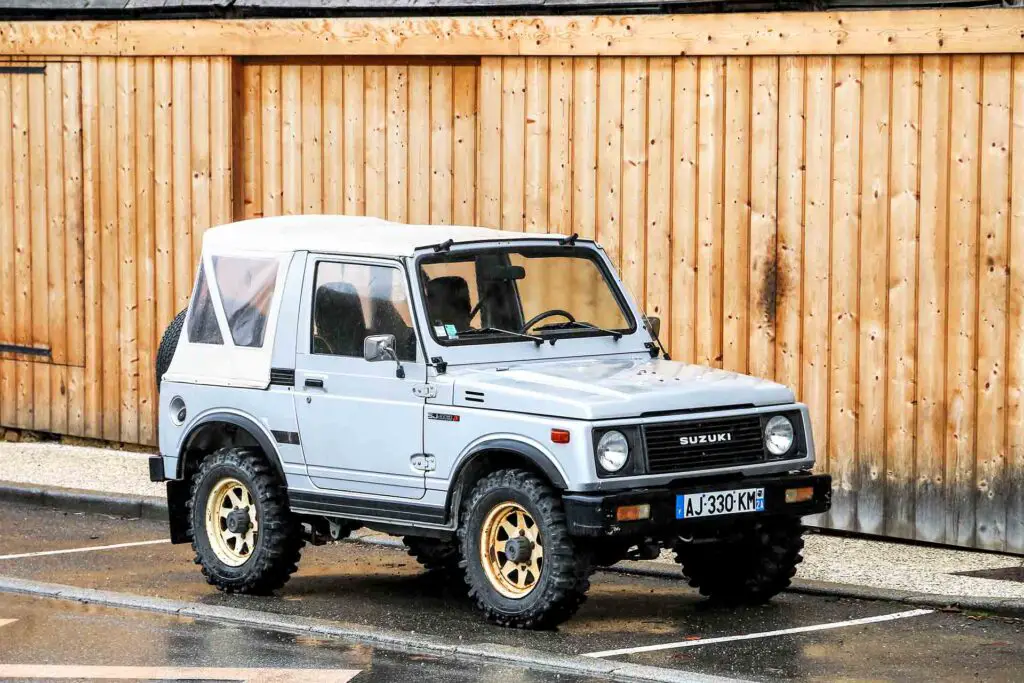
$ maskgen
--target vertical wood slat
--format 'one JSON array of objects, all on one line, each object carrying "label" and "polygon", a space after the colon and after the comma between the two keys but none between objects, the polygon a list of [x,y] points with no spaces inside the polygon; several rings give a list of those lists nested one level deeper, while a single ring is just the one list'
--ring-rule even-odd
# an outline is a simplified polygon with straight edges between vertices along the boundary
[{"label": "vertical wood slat", "polygon": [[913,488],[916,484],[914,462],[916,379],[915,348],[917,329],[916,308],[917,250],[919,208],[918,197],[920,86],[920,58],[903,56],[893,59],[892,96],[888,299],[886,444],[887,472],[885,511],[887,534],[911,538],[914,534]]},{"label": "vertical wood slat", "polygon": [[[593,239],[597,236],[596,214],[597,180],[597,127],[598,61],[594,58],[573,58],[572,125],[572,141],[572,232],[584,238]],[[486,158],[482,151],[481,158]]]},{"label": "vertical wood slat", "polygon": [[[135,84],[133,60],[118,59],[116,65],[117,89],[115,110],[117,175],[116,180],[117,207],[115,233],[117,237],[115,251],[117,255],[117,270],[104,275],[111,278],[116,271],[118,312],[113,330],[119,334],[119,385],[114,389],[118,392],[120,416],[119,441],[138,442],[138,407],[137,291],[135,262],[136,254],[136,201],[137,197],[136,176]],[[203,198],[199,198],[197,203],[203,202]]]},{"label": "vertical wood slat", "polygon": [[322,68],[317,65],[302,65],[299,74],[300,92],[298,100],[300,110],[299,161],[295,171],[300,173],[300,213],[319,214],[323,212],[322,182],[324,173],[323,138],[323,81]]},{"label": "vertical wood slat", "polygon": [[365,183],[366,215],[383,218],[387,217],[388,186],[386,177],[388,120],[387,115],[387,74],[384,66],[366,66],[365,71],[364,84],[365,120]]},{"label": "vertical wood slat", "polygon": [[1006,443],[1006,371],[1009,270],[1010,159],[1011,133],[1011,56],[985,56],[983,62],[981,138],[978,151],[980,159],[979,238],[977,348],[977,431],[976,527],[977,543],[982,548],[1001,550],[1005,549],[1007,516]]},{"label": "vertical wood slat", "polygon": [[366,204],[364,185],[366,175],[364,149],[364,67],[346,65],[343,69],[343,84],[344,102],[343,106],[344,126],[344,212],[351,215],[362,215],[366,210]]},{"label": "vertical wood slat", "polygon": [[386,216],[388,220],[404,222],[408,219],[409,155],[408,147],[409,119],[409,67],[400,65],[388,65],[386,69],[386,110],[387,130],[386,153],[386,177],[387,191]]},{"label": "vertical wood slat", "polygon": [[64,189],[64,181],[66,174],[63,145],[64,115],[63,71],[59,64],[45,68],[45,99],[46,169],[45,184],[47,219],[47,277],[48,335],[52,364],[45,369],[49,383],[49,417],[48,430],[65,434],[68,430],[67,362],[67,312],[66,303],[68,296],[65,244],[66,215]]},{"label": "vertical wood slat", "polygon": [[698,143],[699,61],[695,58],[680,58],[673,64],[672,117],[672,137],[671,284],[671,318],[665,328],[670,331],[668,347],[673,357],[686,362],[695,362],[697,358],[696,334],[697,328],[696,291],[698,202],[697,197],[699,152]]},{"label": "vertical wood slat", "polygon": [[884,528],[886,406],[887,313],[888,309],[889,180],[891,59],[887,57],[865,57],[863,67],[861,145],[868,154],[861,153],[861,196],[860,269],[857,414],[858,418],[857,445],[859,491],[857,505],[857,528],[868,533],[880,533]]},{"label": "vertical wood slat", "polygon": [[501,168],[502,112],[503,92],[502,88],[503,62],[502,58],[486,58],[481,61],[479,81],[478,113],[479,129],[479,154],[477,190],[477,222],[484,227],[499,227],[501,220]]},{"label": "vertical wood slat", "polygon": [[[832,232],[830,227],[832,168],[831,161],[833,85],[833,65],[830,57],[810,57],[805,60],[804,167],[802,261],[802,321],[800,337],[801,375],[799,393],[809,409],[818,460],[819,469],[831,469],[828,426],[829,422],[829,276]],[[844,481],[833,483],[833,499],[841,508],[854,493],[843,489]]]},{"label": "vertical wood slat", "polygon": [[640,307],[645,308],[647,282],[645,267],[647,224],[648,137],[648,87],[649,83],[648,62],[646,58],[632,57],[625,59],[623,69],[622,120],[621,223],[620,236],[620,259],[622,279]]},{"label": "vertical wood slat", "polygon": [[[120,378],[121,366],[119,324],[120,316],[120,302],[118,278],[113,275],[119,272],[118,247],[118,168],[117,103],[118,95],[117,64],[115,59],[104,57],[99,60],[98,82],[99,86],[99,169],[100,258],[98,275],[101,280],[102,316],[98,330],[102,337],[103,372],[102,413],[102,437],[107,440],[121,441]],[[188,246],[189,226],[187,222],[181,229]],[[187,260],[191,262],[190,247]],[[188,222],[188,216],[184,215],[183,220]]]},{"label": "vertical wood slat", "polygon": [[430,136],[429,141],[430,157],[427,172],[429,176],[429,222],[433,224],[451,224],[453,209],[453,187],[452,183],[454,114],[453,109],[453,67],[447,65],[430,67]]},{"label": "vertical wood slat", "polygon": [[347,93],[344,86],[344,67],[337,65],[327,65],[322,68],[322,128],[323,134],[322,147],[323,151],[322,168],[322,202],[323,212],[329,214],[345,214],[346,187],[345,168],[345,131],[344,104]]},{"label": "vertical wood slat", "polygon": [[832,525],[844,529],[855,529],[856,499],[850,492],[857,490],[856,410],[857,402],[857,318],[859,282],[860,178],[858,174],[860,150],[861,59],[857,57],[840,57],[835,60],[832,92],[825,95],[834,98],[832,139],[831,228],[832,235],[827,290],[821,294],[826,297],[828,324],[825,329],[830,341],[828,371],[828,464],[836,487],[842,493],[835,499],[831,513]]},{"label": "vertical wood slat", "polygon": [[975,542],[975,446],[976,410],[975,339],[977,308],[978,252],[979,141],[981,82],[981,59],[975,56],[955,56],[952,61],[948,216],[949,220],[947,272],[946,409],[946,542],[969,545]]},{"label": "vertical wood slat", "polygon": [[641,232],[645,239],[644,253],[640,255],[646,268],[646,294],[642,305],[648,315],[660,317],[666,324],[660,336],[668,341],[668,323],[671,317],[672,225],[671,219],[672,193],[673,60],[669,58],[652,58],[649,62],[647,101],[648,114],[647,135],[641,142],[648,146],[648,161],[644,183],[646,190],[645,223]]},{"label": "vertical wood slat", "polygon": [[99,332],[102,314],[102,287],[100,271],[101,216],[98,181],[101,176],[99,161],[99,60],[95,58],[82,58],[82,144],[83,154],[82,177],[83,213],[83,286],[85,306],[85,373],[84,434],[94,438],[103,438],[102,399],[102,340]]},{"label": "vertical wood slat", "polygon": [[723,362],[722,335],[722,273],[724,178],[723,139],[725,123],[725,58],[710,57],[700,59],[699,77],[697,194],[696,315],[696,362],[712,367],[721,367]]},{"label": "vertical wood slat", "polygon": [[[15,220],[15,327],[14,334],[15,344],[30,345],[33,337],[32,320],[32,270],[31,247],[32,231],[30,211],[29,167],[30,149],[28,134],[28,75],[14,73],[11,77],[11,116],[13,191],[12,207]],[[15,425],[27,428],[33,427],[33,386],[31,365],[23,360],[17,360],[15,364]]]},{"label": "vertical wood slat", "polygon": [[[597,103],[597,117],[598,121],[596,161],[597,177],[596,194],[592,197],[596,204],[596,215],[595,238],[606,250],[611,259],[621,271],[621,220],[622,200],[621,193],[623,122],[623,60],[619,58],[600,58],[598,62]],[[582,170],[575,166],[574,171]]]},{"label": "vertical wood slat", "polygon": [[136,355],[138,431],[137,438],[140,443],[153,444],[156,440],[157,413],[156,408],[155,359],[158,341],[154,333],[158,324],[156,320],[155,229],[155,180],[154,137],[155,105],[154,68],[152,59],[143,58],[134,61],[135,95],[135,139],[136,217],[137,234],[135,239],[136,321]]},{"label": "vertical wood slat", "polygon": [[749,312],[748,335],[749,351],[747,369],[754,376],[775,377],[775,344],[776,300],[778,288],[777,235],[778,230],[777,205],[779,166],[778,160],[779,108],[779,59],[774,57],[752,58],[750,169],[750,189],[749,282],[747,307]]},{"label": "vertical wood slat", "polygon": [[281,198],[280,213],[286,215],[301,214],[303,209],[302,134],[303,115],[302,108],[302,65],[288,64],[280,67],[280,130]]},{"label": "vertical wood slat", "polygon": [[67,377],[68,433],[77,436],[85,435],[85,388],[84,384],[85,342],[84,256],[82,112],[81,88],[82,69],[80,64],[68,63],[61,66],[63,91],[62,112],[63,128],[62,132],[64,175],[62,183],[66,225],[62,226],[65,245],[66,291],[65,312],[68,373]]},{"label": "vertical wood slat", "polygon": [[[1010,282],[1008,298],[1008,315],[1009,353],[1007,369],[1007,481],[1007,508],[1006,547],[1020,553],[1024,547],[1024,202],[1011,200],[1011,219],[1009,231],[1009,264]],[[1015,55],[1012,65],[1011,134],[1012,146],[1011,151],[1012,159],[1010,197],[1016,199],[1024,196],[1024,59]]]},{"label": "vertical wood slat", "polygon": [[[37,75],[28,76],[28,97],[27,101],[29,157],[29,215],[32,234],[30,242],[32,318],[31,334],[32,344],[44,347],[50,347],[49,324],[48,224],[47,187],[47,147],[45,77]],[[32,394],[32,428],[46,432],[50,427],[50,393],[49,370],[46,364],[33,362],[28,364],[31,372]]]},{"label": "vertical wood slat", "polygon": [[[524,228],[530,232],[558,231],[557,226],[549,225],[549,171],[552,160],[549,156],[553,141],[549,135],[549,125],[551,76],[549,72],[552,60],[534,57],[526,60],[525,144],[524,193]],[[565,136],[567,131],[560,127],[557,134]]]},{"label": "vertical wood slat", "polygon": [[430,67],[425,65],[415,65],[408,68],[407,133],[407,184],[408,222],[416,224],[425,224],[430,222],[431,181],[431,90]]},{"label": "vertical wood slat", "polygon": [[[0,339],[16,340],[16,251],[15,224],[17,220],[12,199],[14,190],[13,142],[14,130],[12,123],[12,74],[0,74],[0,196],[6,200],[0,203],[0,302]],[[0,355],[0,424],[13,425],[17,423],[16,363],[5,355]]]},{"label": "vertical wood slat", "polygon": [[452,162],[453,206],[453,220],[455,224],[466,225],[475,223],[477,219],[477,165],[482,156],[478,153],[479,143],[477,135],[478,120],[477,93],[478,68],[474,66],[457,65],[453,67],[453,158]]},{"label": "vertical wood slat", "polygon": [[750,57],[731,57],[726,60],[724,91],[725,125],[723,140],[724,179],[722,185],[723,219],[721,244],[722,312],[722,366],[729,371],[747,372],[748,321],[750,186],[750,108],[751,78]]},{"label": "vertical wood slat", "polygon": [[[928,341],[918,344],[917,421],[916,430],[917,452],[917,485],[915,493],[915,527],[917,538],[932,542],[944,542],[946,530],[945,471],[946,378],[947,262],[950,126],[951,62],[947,56],[925,56],[923,60],[921,101],[939,103],[934,106],[923,106],[921,112],[921,129],[918,303],[918,339]],[[882,530],[880,521],[871,531]]]}]

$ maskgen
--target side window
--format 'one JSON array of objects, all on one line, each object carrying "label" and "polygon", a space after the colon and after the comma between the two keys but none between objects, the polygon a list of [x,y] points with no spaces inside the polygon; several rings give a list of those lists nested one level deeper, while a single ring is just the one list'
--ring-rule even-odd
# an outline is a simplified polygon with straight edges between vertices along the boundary
[{"label": "side window", "polygon": [[275,291],[278,263],[275,259],[239,257],[213,257],[213,266],[224,311],[231,336],[236,346],[262,348],[271,302]]},{"label": "side window", "polygon": [[192,302],[190,308],[188,326],[188,338],[191,343],[214,344],[223,344],[223,341],[214,309],[211,293],[207,282],[204,265],[200,269]]},{"label": "side window", "polygon": [[404,361],[416,361],[416,340],[405,283],[400,270],[392,267],[327,261],[321,261],[317,263],[314,287],[312,317],[312,353],[317,354],[362,357],[363,342],[366,336],[377,334],[391,334],[395,336],[397,356]]}]

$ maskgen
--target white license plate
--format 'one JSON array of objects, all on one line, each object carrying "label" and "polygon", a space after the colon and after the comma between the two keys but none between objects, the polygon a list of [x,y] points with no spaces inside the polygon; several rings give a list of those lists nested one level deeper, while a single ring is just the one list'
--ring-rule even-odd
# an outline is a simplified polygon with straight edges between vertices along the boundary
[{"label": "white license plate", "polygon": [[753,512],[763,512],[765,508],[764,488],[758,488],[745,489],[689,494],[678,494],[676,502],[676,519],[684,519]]}]

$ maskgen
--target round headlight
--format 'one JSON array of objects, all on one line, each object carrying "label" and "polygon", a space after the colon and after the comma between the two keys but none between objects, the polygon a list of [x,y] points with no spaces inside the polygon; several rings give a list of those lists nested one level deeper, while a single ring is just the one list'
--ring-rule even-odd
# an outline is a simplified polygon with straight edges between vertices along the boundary
[{"label": "round headlight", "polygon": [[600,437],[597,447],[597,454],[598,462],[605,471],[611,473],[619,471],[627,461],[629,453],[629,444],[627,439],[620,431],[611,430]]},{"label": "round headlight", "polygon": [[794,428],[792,422],[787,418],[783,416],[774,416],[767,422],[764,432],[765,444],[769,452],[774,455],[779,456],[788,452],[792,447],[794,440]]}]

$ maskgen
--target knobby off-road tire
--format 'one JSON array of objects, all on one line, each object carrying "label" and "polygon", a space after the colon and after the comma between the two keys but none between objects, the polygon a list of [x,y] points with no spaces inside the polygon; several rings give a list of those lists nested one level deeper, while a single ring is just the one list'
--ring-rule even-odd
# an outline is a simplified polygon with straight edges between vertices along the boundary
[{"label": "knobby off-road tire", "polygon": [[697,544],[680,542],[675,545],[676,559],[682,566],[682,571],[691,586],[699,589],[701,593],[716,602],[729,605],[752,605],[763,604],[788,587],[802,558],[804,528],[798,518],[778,518],[753,523],[743,529],[739,537],[717,543]]},{"label": "knobby off-road tire", "polygon": [[459,566],[460,556],[458,541],[454,539],[446,540],[406,536],[403,540],[408,550],[408,555],[414,558],[428,571],[454,575],[461,574]]},{"label": "knobby off-road tire", "polygon": [[155,365],[156,369],[156,384],[158,392],[162,378],[167,371],[170,365],[183,328],[187,310],[182,310],[175,317],[165,330],[158,348]]},{"label": "knobby off-road tire", "polygon": [[[458,533],[462,557],[459,565],[464,569],[470,595],[490,622],[503,626],[527,629],[551,628],[571,617],[585,601],[591,570],[590,557],[574,544],[568,532],[561,499],[553,489],[538,476],[524,470],[508,469],[494,472],[478,482],[465,503]],[[487,523],[496,512],[514,509],[523,510],[536,526],[536,530],[529,529],[544,553],[539,561],[539,574],[529,590],[513,597],[501,593],[497,586],[501,581],[489,577],[485,565],[489,557],[480,551],[487,537]],[[498,562],[504,555],[494,554]]]},{"label": "knobby off-road tire", "polygon": [[[206,457],[193,477],[188,507],[188,521],[195,559],[208,583],[227,593],[268,594],[283,586],[296,570],[303,542],[300,524],[290,511],[285,484],[260,450],[251,448],[225,447]],[[243,487],[255,511],[250,517],[255,520],[252,548],[233,559],[242,562],[234,566],[221,558],[227,552],[221,544],[219,556],[213,545],[219,542],[210,536],[210,526],[206,523],[211,497],[216,500],[233,481]]]}]

